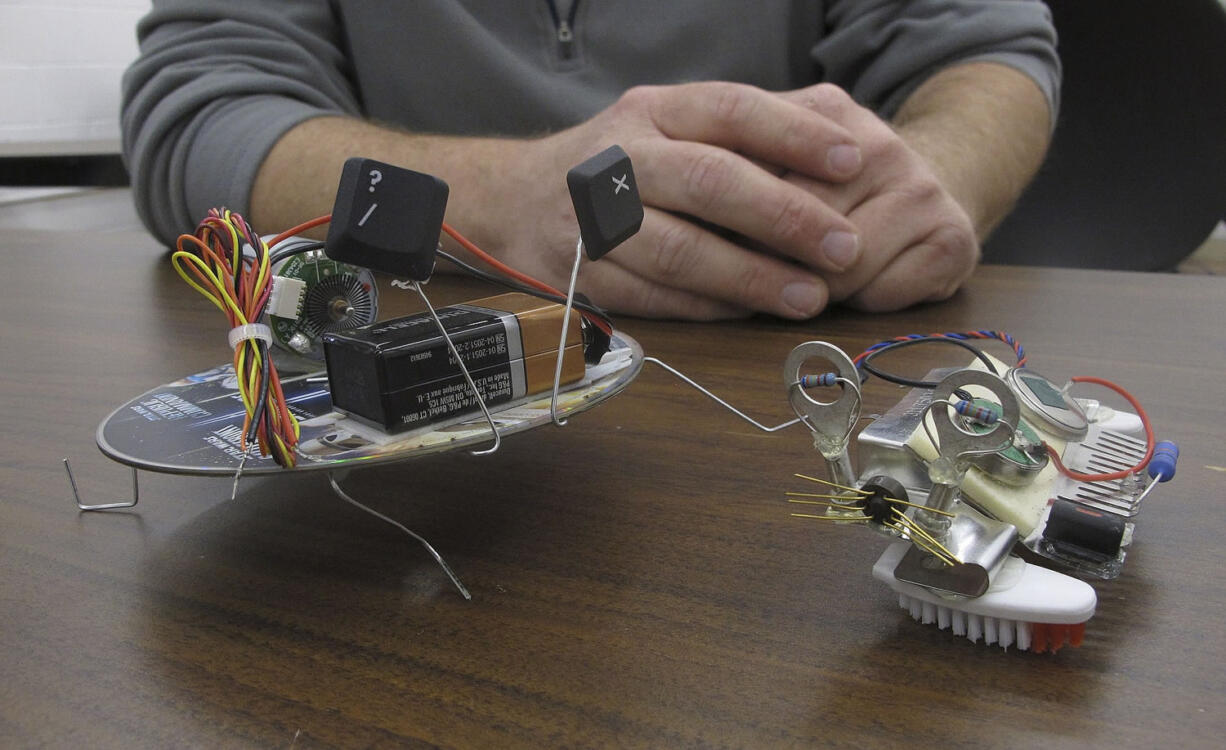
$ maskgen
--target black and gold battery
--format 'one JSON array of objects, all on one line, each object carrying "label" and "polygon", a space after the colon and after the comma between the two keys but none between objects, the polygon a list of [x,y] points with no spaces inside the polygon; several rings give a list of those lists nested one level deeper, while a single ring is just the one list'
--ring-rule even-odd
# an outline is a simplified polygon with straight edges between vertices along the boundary
[{"label": "black and gold battery", "polygon": [[[392,433],[462,417],[480,408],[432,318],[424,312],[323,336],[325,358],[334,407],[358,420]],[[437,313],[488,406],[503,404],[552,389],[563,306],[520,293],[510,293],[439,309]],[[562,384],[582,379],[585,368],[578,315],[573,312],[563,356]]]}]

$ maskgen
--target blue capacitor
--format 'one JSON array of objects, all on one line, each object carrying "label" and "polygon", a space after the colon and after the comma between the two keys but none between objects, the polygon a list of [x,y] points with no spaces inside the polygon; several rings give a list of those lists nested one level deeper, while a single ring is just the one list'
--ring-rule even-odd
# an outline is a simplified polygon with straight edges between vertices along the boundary
[{"label": "blue capacitor", "polygon": [[1178,446],[1169,440],[1156,443],[1152,457],[1147,467],[1148,475],[1157,481],[1166,482],[1175,476],[1177,459],[1179,454]]}]

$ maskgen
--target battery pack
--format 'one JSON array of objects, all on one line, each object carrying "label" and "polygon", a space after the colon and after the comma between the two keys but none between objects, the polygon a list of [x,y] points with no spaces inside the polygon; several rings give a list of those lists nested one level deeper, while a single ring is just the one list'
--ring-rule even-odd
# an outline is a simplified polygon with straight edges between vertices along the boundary
[{"label": "battery pack", "polygon": [[[325,358],[334,408],[391,434],[461,417],[479,410],[479,405],[430,314],[422,313],[323,335]],[[511,293],[438,309],[437,313],[488,407],[514,401],[552,388],[564,306],[520,293]],[[570,383],[582,378],[585,372],[580,324],[573,310],[563,356],[562,383]]]}]

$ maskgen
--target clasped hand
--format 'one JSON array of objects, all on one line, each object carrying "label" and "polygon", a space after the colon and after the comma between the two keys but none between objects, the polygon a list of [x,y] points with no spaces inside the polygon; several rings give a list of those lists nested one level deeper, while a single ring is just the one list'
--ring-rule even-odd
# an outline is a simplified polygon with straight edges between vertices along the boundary
[{"label": "clasped hand", "polygon": [[[796,320],[815,316],[833,301],[882,312],[951,295],[973,270],[980,253],[972,222],[923,159],[887,124],[830,83],[778,94],[740,84],[712,82],[631,89],[607,109],[580,125],[524,144],[520,174],[559,174],[615,142],[631,155],[646,213],[640,233],[596,263],[584,263],[578,287],[595,302],[619,312],[642,316],[711,319],[765,312]],[[501,253],[509,263],[556,283],[568,276],[577,229],[563,181],[520,180],[509,187],[514,194],[505,204]],[[539,206],[557,207],[540,216]]]}]

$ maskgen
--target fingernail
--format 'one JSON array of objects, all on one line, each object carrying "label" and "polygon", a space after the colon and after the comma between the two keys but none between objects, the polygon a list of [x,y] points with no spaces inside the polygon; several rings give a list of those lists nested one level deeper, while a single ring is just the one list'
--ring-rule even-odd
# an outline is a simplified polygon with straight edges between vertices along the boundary
[{"label": "fingernail", "polygon": [[832,230],[826,234],[821,244],[821,249],[830,265],[836,270],[843,271],[854,263],[859,253],[859,243],[858,236],[849,232],[838,230]]},{"label": "fingernail", "polygon": [[781,295],[782,302],[788,307],[795,311],[799,317],[811,317],[820,311],[822,299],[821,289],[813,282],[799,281],[790,283],[783,288]]},{"label": "fingernail", "polygon": [[842,144],[831,147],[827,152],[827,165],[837,175],[850,175],[859,170],[862,160],[861,150],[856,146]]}]

